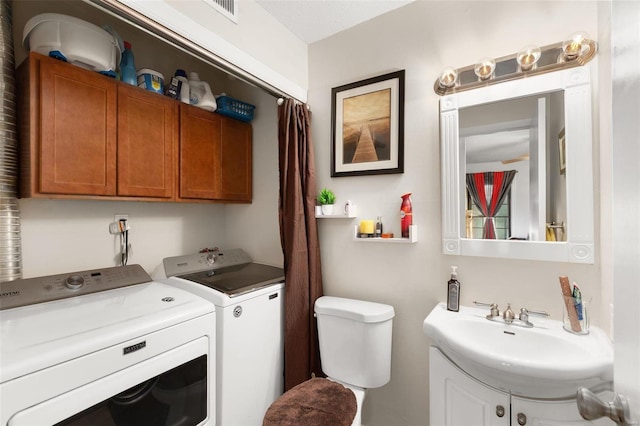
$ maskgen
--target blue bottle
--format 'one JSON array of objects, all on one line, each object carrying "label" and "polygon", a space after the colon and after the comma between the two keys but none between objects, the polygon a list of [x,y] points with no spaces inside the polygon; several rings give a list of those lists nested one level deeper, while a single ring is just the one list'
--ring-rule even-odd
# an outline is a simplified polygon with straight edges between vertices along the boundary
[{"label": "blue bottle", "polygon": [[136,70],[133,53],[131,49],[131,45],[128,41],[124,41],[124,45],[125,49],[122,55],[120,67],[121,75],[121,80],[126,83],[137,86],[137,77]]}]

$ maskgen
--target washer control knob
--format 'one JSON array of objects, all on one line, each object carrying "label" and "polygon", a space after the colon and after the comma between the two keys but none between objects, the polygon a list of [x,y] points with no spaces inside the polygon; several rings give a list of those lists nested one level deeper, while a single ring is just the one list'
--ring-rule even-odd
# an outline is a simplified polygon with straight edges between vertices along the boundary
[{"label": "washer control knob", "polygon": [[215,254],[211,253],[207,255],[205,259],[207,265],[211,266],[212,265],[216,262],[217,258],[217,257]]},{"label": "washer control knob", "polygon": [[71,275],[66,279],[65,284],[65,286],[70,289],[75,290],[79,289],[80,288],[84,285],[84,279],[82,276],[78,275]]}]

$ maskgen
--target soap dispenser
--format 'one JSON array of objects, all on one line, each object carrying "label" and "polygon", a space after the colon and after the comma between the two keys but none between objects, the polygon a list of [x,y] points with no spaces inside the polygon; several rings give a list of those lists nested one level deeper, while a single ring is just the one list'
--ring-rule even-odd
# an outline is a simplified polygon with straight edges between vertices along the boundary
[{"label": "soap dispenser", "polygon": [[448,288],[447,293],[447,310],[452,311],[459,312],[460,290],[460,284],[457,278],[457,266],[451,266],[451,277],[447,285]]}]

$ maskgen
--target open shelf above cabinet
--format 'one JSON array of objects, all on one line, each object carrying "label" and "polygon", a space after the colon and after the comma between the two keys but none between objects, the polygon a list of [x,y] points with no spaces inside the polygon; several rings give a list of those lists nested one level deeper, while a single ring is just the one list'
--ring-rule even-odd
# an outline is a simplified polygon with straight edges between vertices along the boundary
[{"label": "open shelf above cabinet", "polygon": [[409,238],[383,238],[379,237],[369,238],[358,238],[359,226],[357,225],[354,227],[353,238],[354,241],[372,243],[399,243],[410,244],[418,242],[418,229],[417,225],[411,225],[409,228]]}]

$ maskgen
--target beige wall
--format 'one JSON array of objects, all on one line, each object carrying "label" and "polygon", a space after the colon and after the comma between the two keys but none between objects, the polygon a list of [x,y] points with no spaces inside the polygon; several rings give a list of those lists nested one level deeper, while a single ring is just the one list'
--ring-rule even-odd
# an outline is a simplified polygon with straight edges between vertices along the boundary
[{"label": "beige wall", "polygon": [[[358,206],[358,220],[322,221],[319,225],[325,290],[327,294],[358,298],[392,304],[395,308],[391,383],[382,388],[371,390],[366,398],[364,421],[367,425],[421,425],[428,423],[428,342],[422,331],[422,322],[433,307],[445,298],[450,265],[458,265],[462,305],[469,305],[475,300],[498,303],[503,308],[509,301],[513,308],[546,309],[556,319],[561,318],[562,306],[557,276],[566,275],[581,284],[585,294],[594,299],[593,320],[598,325],[601,321],[599,252],[593,265],[508,260],[472,257],[443,256],[441,247],[440,156],[439,142],[438,97],[433,91],[433,84],[440,71],[447,66],[460,67],[472,64],[482,56],[498,57],[510,54],[527,44],[553,44],[579,29],[598,36],[597,4],[593,2],[442,2],[418,1],[328,39],[309,45],[309,100],[313,113],[313,131],[319,185],[334,189],[341,203],[348,199]],[[397,175],[330,178],[331,113],[331,88],[399,69],[406,69],[405,106],[405,173]],[[381,215],[386,229],[399,234],[400,195],[412,191],[414,221],[419,227],[419,242],[413,245],[369,244],[352,241],[353,227],[359,219]],[[590,65],[594,87],[594,142],[596,222],[599,218],[598,141],[598,61],[597,57]]]}]

